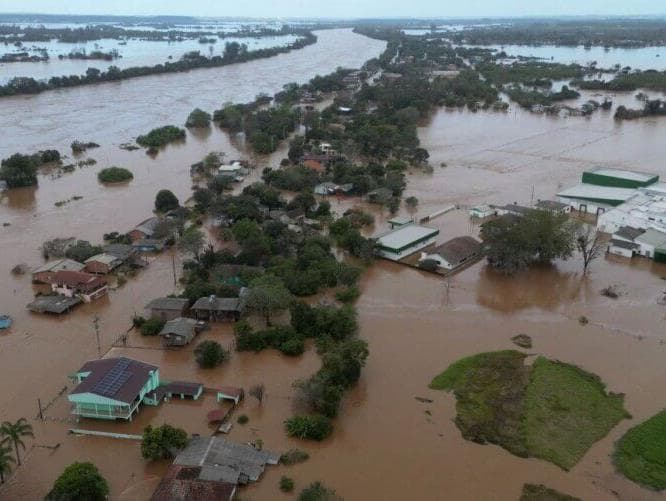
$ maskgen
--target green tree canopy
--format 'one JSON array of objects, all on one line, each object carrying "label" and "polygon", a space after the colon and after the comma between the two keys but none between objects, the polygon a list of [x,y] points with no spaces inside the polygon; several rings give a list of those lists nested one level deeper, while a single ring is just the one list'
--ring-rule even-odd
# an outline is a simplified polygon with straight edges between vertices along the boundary
[{"label": "green tree canopy", "polygon": [[198,344],[194,351],[195,357],[198,364],[201,368],[214,368],[229,358],[229,352],[222,347],[217,341],[207,340]]},{"label": "green tree canopy", "polygon": [[0,165],[0,179],[5,180],[10,188],[30,186],[37,184],[37,170],[38,166],[32,157],[17,153],[3,160]]},{"label": "green tree canopy", "polygon": [[96,466],[89,462],[75,462],[67,467],[55,482],[53,487],[46,497],[47,501],[102,501],[106,499],[109,493],[109,487],[107,482],[99,472]]},{"label": "green tree canopy", "polygon": [[291,305],[293,298],[291,294],[285,286],[282,280],[272,275],[267,274],[254,280],[250,283],[250,287],[244,302],[244,312],[248,314],[256,313],[264,317],[267,325],[270,325],[271,315],[278,311],[285,310]]},{"label": "green tree canopy", "polygon": [[179,201],[177,197],[169,190],[163,189],[158,192],[155,199],[155,209],[159,212],[164,213],[179,207]]},{"label": "green tree canopy", "polygon": [[187,433],[182,429],[173,427],[167,424],[155,428],[148,426],[144,429],[141,450],[142,456],[146,459],[154,460],[163,459],[169,459],[175,456],[176,451],[184,448],[187,443]]}]

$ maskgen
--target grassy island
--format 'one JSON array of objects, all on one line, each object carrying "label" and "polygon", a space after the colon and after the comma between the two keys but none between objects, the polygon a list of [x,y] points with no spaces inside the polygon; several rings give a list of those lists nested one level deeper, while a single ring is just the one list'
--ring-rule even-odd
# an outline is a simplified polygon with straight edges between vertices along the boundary
[{"label": "grassy island", "polygon": [[185,130],[172,125],[152,129],[148,134],[137,137],[136,142],[141,146],[149,148],[158,148],[166,145],[172,142],[185,139],[186,135]]},{"label": "grassy island", "polygon": [[618,441],[613,458],[618,470],[632,481],[656,490],[666,489],[666,410],[661,412],[644,422],[632,428]]},{"label": "grassy island", "polygon": [[573,467],[594,443],[601,439],[620,421],[630,416],[623,407],[624,396],[606,392],[604,384],[598,377],[572,365],[539,357],[530,365],[524,364],[528,355],[512,350],[477,354],[457,361],[432,381],[430,388],[454,392],[457,400],[456,424],[465,439],[479,443],[493,443],[520,457],[535,457],[547,460],[567,470]]}]

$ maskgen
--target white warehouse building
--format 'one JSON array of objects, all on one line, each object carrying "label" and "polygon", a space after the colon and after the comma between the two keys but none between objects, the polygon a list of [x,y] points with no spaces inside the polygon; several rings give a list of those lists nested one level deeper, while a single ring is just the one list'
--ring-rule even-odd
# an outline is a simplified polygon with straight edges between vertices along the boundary
[{"label": "white warehouse building", "polygon": [[413,254],[430,245],[435,243],[440,230],[412,224],[406,224],[376,237],[376,254],[389,260],[398,261],[408,256]]},{"label": "white warehouse building", "polygon": [[662,195],[650,194],[657,192],[642,189],[622,204],[599,215],[597,226],[598,230],[608,233],[615,233],[621,226],[628,226],[645,230],[649,228],[654,228],[661,231],[666,231],[666,194]]}]

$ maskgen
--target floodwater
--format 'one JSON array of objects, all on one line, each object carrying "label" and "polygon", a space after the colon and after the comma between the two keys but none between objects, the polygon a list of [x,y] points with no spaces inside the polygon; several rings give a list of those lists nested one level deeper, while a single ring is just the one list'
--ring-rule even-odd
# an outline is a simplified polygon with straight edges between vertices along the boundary
[{"label": "floodwater", "polygon": [[595,61],[598,68],[611,68],[618,64],[622,67],[628,66],[634,69],[646,70],[651,69],[662,70],[666,69],[666,46],[658,46],[635,48],[611,48],[607,49],[597,46],[587,49],[582,46],[573,47],[548,45],[535,46],[525,45],[489,45],[481,47],[504,51],[509,55],[514,56],[537,57],[552,62],[566,64],[574,63],[585,65]]},{"label": "floodwater", "polygon": [[[35,49],[47,49],[50,60],[42,62],[26,62],[0,63],[0,86],[15,77],[31,77],[42,81],[54,76],[84,75],[89,67],[105,71],[112,65],[122,69],[131,67],[150,66],[178,60],[188,52],[197,51],[206,56],[223,56],[226,43],[236,42],[240,44],[246,44],[249,51],[289,45],[299,38],[294,35],[279,36],[250,38],[246,37],[229,37],[222,39],[215,37],[216,43],[200,44],[197,38],[178,41],[156,41],[133,39],[125,41],[113,39],[103,39],[89,42],[73,43],[62,43],[57,41],[25,43],[24,47],[3,51],[7,53],[29,51],[31,55],[38,55]],[[84,52],[89,54],[94,51],[101,51],[105,53],[116,51],[121,57],[110,61],[100,60],[58,59],[59,54],[65,56],[73,52]]]},{"label": "floodwater", "polygon": [[[250,396],[235,413],[249,415],[248,425],[235,425],[229,438],[240,441],[262,438],[265,448],[281,452],[294,446],[306,449],[312,457],[302,465],[269,467],[260,482],[240,492],[243,499],[266,500],[279,498],[278,482],[281,474],[295,478],[297,490],[319,479],[349,500],[386,499],[517,499],[523,482],[542,483],[587,500],[646,500],[662,498],[635,485],[615,473],[610,460],[614,442],[629,428],[665,407],[662,384],[666,374],[665,307],[656,303],[665,288],[666,267],[648,261],[599,258],[587,276],[581,276],[581,263],[575,259],[508,278],[479,263],[448,280],[388,262],[378,262],[363,276],[358,304],[361,337],[369,342],[370,356],[358,385],[346,395],[333,437],[317,445],[286,438],[282,423],[294,410],[292,382],[315,372],[320,364],[312,346],[297,360],[273,352],[233,354],[228,365],[209,371],[198,370],[190,351],[162,351],[154,340],[131,333],[126,347],[114,347],[109,354],[130,356],[159,365],[164,379],[202,380],[207,386],[265,384],[267,397],[261,405]],[[163,255],[103,303],[84,306],[62,320],[33,316],[22,309],[32,296],[28,277],[12,278],[8,270],[19,261],[37,265],[41,240],[66,233],[95,240],[111,229],[125,229],[149,214],[155,192],[166,186],[183,199],[189,192],[188,166],[209,151],[222,149],[232,156],[239,154],[219,130],[168,148],[152,160],[141,152],[118,151],[116,145],[162,122],[181,123],[193,106],[213,101],[205,91],[195,97],[175,86],[187,102],[152,95],[169,87],[166,79],[149,77],[151,83],[127,82],[111,101],[103,85],[82,95],[83,88],[10,101],[17,113],[52,104],[41,125],[37,119],[29,126],[6,123],[6,136],[18,142],[2,150],[34,150],[48,146],[63,147],[75,137],[104,145],[88,153],[101,163],[54,180],[40,179],[40,187],[3,196],[0,219],[12,224],[2,229],[2,306],[17,319],[11,331],[0,337],[4,385],[0,397],[1,419],[30,418],[37,438],[28,444],[27,461],[0,491],[2,499],[39,499],[66,465],[75,460],[92,460],[111,483],[113,499],[147,499],[168,463],[144,464],[137,443],[66,435],[68,411],[65,395],[55,400],[44,422],[34,420],[37,397],[48,403],[67,382],[66,376],[98,352],[91,320],[99,313],[104,352],[129,324],[131,315],[152,297],[173,291],[170,255]],[[599,112],[588,118],[555,118],[512,109],[508,114],[439,110],[418,132],[431,154],[432,174],[412,172],[406,194],[419,198],[419,218],[452,203],[463,207],[431,222],[441,230],[441,240],[478,232],[463,208],[477,203],[526,203],[535,198],[552,198],[559,188],[578,181],[583,170],[595,164],[666,173],[662,160],[666,119],[615,123],[611,114]],[[465,442],[454,424],[455,397],[426,388],[432,377],[459,358],[482,351],[512,348],[510,337],[523,332],[533,337],[533,352],[579,365],[601,377],[610,391],[626,393],[625,406],[634,418],[621,422],[568,473],[541,460],[516,458],[498,447]],[[251,89],[233,86],[222,99],[241,100],[262,90],[275,92],[284,81],[310,78],[311,73],[291,74],[296,63],[324,73],[329,66],[356,65],[381,51],[382,44],[343,31],[298,54],[285,56],[288,69],[269,60],[252,62],[257,73]],[[208,433],[204,415],[216,405],[209,396],[197,402],[173,401],[157,409],[144,408],[135,423],[100,424],[86,419],[75,426],[137,434],[144,425],[168,422],[195,433]],[[103,188],[95,183],[96,170],[111,163],[131,167],[136,177],[127,187]],[[65,105],[104,95],[85,120]],[[204,335],[230,347],[234,341],[230,325],[221,325]],[[614,301],[599,294],[599,289],[614,284],[622,295]],[[387,213],[375,210],[375,231],[386,227]],[[80,194],[85,198],[56,209],[53,202]],[[136,105],[150,116],[132,114],[131,100],[141,96]],[[340,212],[356,201],[344,200],[332,206]],[[298,59],[309,50],[318,62]],[[627,95],[615,97],[616,104],[634,100]],[[173,82],[187,81],[187,75],[172,75]],[[433,399],[432,405],[416,401],[416,396]],[[584,327],[577,322],[582,314],[591,321]],[[27,132],[39,125],[42,135]],[[272,165],[280,154],[263,161]],[[162,99],[160,108],[147,104]],[[62,445],[54,451],[40,446]],[[57,122],[57,106],[64,118]]]}]

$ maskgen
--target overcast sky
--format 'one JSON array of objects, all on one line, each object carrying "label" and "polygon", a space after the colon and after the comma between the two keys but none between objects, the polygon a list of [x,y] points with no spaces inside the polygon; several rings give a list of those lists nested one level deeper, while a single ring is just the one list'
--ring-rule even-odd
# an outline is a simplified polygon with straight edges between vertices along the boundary
[{"label": "overcast sky", "polygon": [[219,0],[0,0],[0,12],[17,12],[71,14],[163,15],[277,17],[333,17],[346,18],[369,17],[447,17],[520,16],[587,15],[642,15],[666,13],[666,0],[410,0],[249,0],[241,1]]}]

